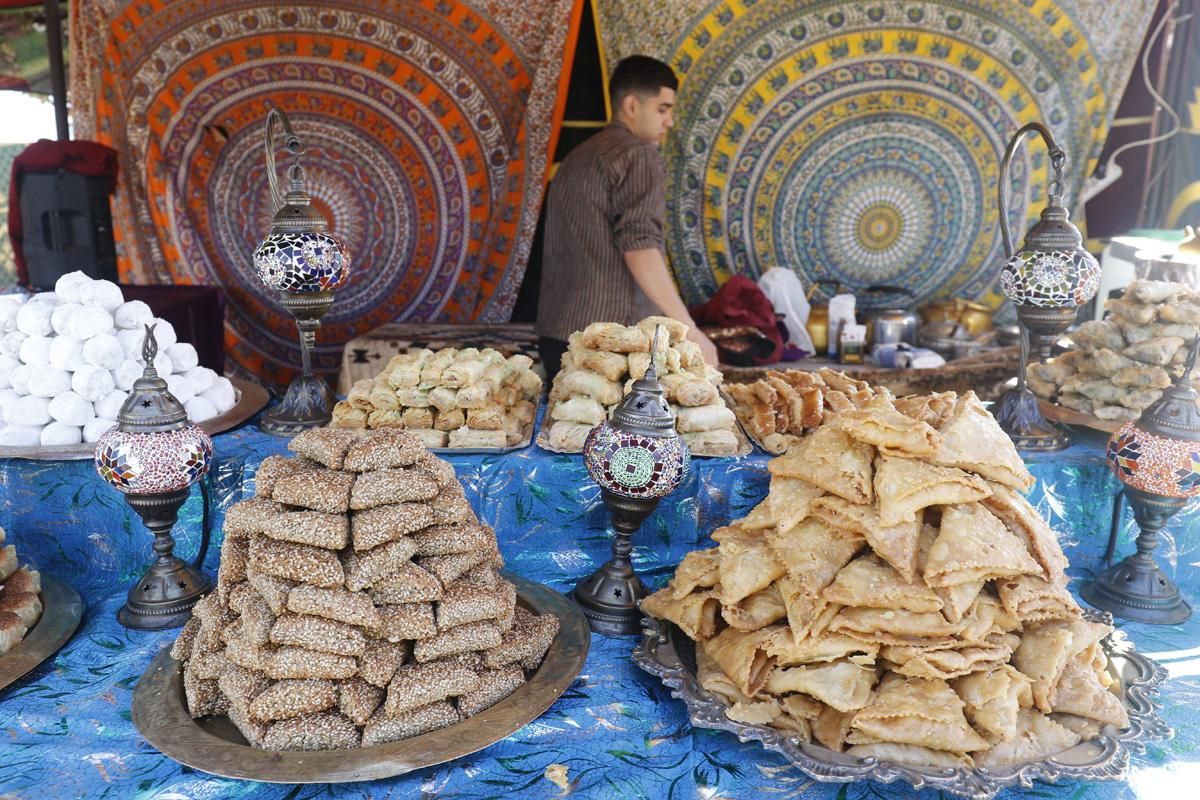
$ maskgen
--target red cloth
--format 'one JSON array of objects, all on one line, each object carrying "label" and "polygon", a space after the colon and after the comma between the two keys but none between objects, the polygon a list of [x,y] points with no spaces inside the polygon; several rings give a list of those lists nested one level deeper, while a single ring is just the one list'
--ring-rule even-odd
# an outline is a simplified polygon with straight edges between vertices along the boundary
[{"label": "red cloth", "polygon": [[13,249],[19,285],[28,285],[28,275],[22,247],[23,237],[19,193],[20,175],[25,172],[51,172],[61,168],[69,172],[89,176],[109,177],[108,190],[110,195],[115,189],[118,171],[117,151],[107,146],[96,142],[77,140],[59,141],[42,139],[26,147],[13,161],[9,191],[8,230]]},{"label": "red cloth", "polygon": [[743,276],[735,275],[728,280],[709,301],[690,310],[695,322],[702,326],[725,327],[750,326],[760,330],[774,345],[772,352],[756,359],[758,365],[778,362],[784,345],[777,327],[774,306],[755,282]]}]

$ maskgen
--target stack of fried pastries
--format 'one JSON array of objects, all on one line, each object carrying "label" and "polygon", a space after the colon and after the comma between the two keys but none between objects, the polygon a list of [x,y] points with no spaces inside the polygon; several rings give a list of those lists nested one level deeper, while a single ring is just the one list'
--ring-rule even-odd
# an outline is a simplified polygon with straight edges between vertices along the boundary
[{"label": "stack of fried pastries", "polygon": [[635,382],[643,377],[651,361],[656,331],[659,337],[653,357],[657,376],[676,419],[676,428],[694,456],[726,456],[736,454],[743,442],[736,433],[737,420],[720,395],[721,373],[705,364],[698,346],[686,338],[687,326],[671,318],[652,316],[631,327],[602,321],[570,335],[567,350],[549,396],[550,404],[544,425],[547,445],[558,452],[581,452],[589,431],[609,417]]},{"label": "stack of fried pastries", "polygon": [[337,403],[333,410],[333,427],[360,429],[402,428],[408,430],[428,447],[470,448],[515,446],[528,439],[542,385],[541,379],[531,368],[533,360],[521,353],[507,357],[492,348],[445,348],[435,352],[423,349],[393,356],[379,375],[355,382],[345,400]]},{"label": "stack of fried pastries", "polygon": [[808,431],[818,427],[838,413],[863,407],[878,394],[890,395],[885,388],[873,388],[867,382],[853,379],[841,372],[826,368],[814,372],[799,370],[771,370],[763,377],[751,383],[726,385],[725,390],[734,403],[734,412],[743,426],[767,452],[778,455],[784,453]]},{"label": "stack of fried pastries", "polygon": [[1106,302],[1107,318],[1085,322],[1069,334],[1074,348],[1046,363],[1030,365],[1028,381],[1031,390],[1040,397],[1103,420],[1122,422],[1138,419],[1142,411],[1162,397],[1163,391],[1182,374],[1190,346],[1200,334],[1200,293],[1184,285],[1165,281],[1135,280],[1126,289],[1122,298]]},{"label": "stack of fried pastries", "polygon": [[1103,725],[1127,727],[1126,712],[1113,687],[1100,641],[1111,628],[1084,620],[1066,585],[1065,558],[1053,532],[1022,495],[1034,482],[1011,443],[973,393],[891,399],[881,396],[822,425],[770,464],[770,493],[749,515],[711,534],[718,547],[687,554],[667,586],[641,602],[644,613],[673,622],[696,641],[700,684],[726,701],[731,720],[773,726],[793,737],[854,755],[925,767],[997,767],[1051,755],[1096,735]]},{"label": "stack of fried pastries", "polygon": [[4,529],[0,527],[0,655],[15,647],[35,625],[41,615],[43,607],[39,594],[41,588],[39,572],[19,565],[15,545],[5,545],[6,534]]},{"label": "stack of fried pastries", "polygon": [[228,509],[216,590],[201,600],[171,651],[182,663],[186,701],[192,716],[226,715],[252,746],[273,750],[321,750],[373,745],[406,738],[454,724],[504,699],[525,682],[527,672],[537,668],[560,627],[556,616],[534,616],[517,604],[516,588],[497,572],[502,565],[493,530],[478,522],[450,465],[429,453],[409,431],[387,430],[365,433],[330,428],[305,431],[289,443],[298,458],[268,457],[257,471],[255,496]]}]

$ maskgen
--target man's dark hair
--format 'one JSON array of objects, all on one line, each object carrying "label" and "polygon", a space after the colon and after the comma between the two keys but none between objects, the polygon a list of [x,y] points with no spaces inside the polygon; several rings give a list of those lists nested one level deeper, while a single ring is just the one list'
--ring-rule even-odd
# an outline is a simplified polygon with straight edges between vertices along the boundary
[{"label": "man's dark hair", "polygon": [[652,57],[641,55],[632,55],[621,60],[616,66],[609,82],[609,92],[613,109],[617,108],[624,97],[631,93],[654,96],[664,87],[674,91],[678,89],[678,79],[672,68],[667,64]]}]

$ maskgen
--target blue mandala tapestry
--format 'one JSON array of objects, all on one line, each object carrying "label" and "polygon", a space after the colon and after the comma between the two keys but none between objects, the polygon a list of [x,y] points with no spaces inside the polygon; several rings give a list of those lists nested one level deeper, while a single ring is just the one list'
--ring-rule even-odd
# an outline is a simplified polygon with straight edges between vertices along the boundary
[{"label": "blue mandala tapestry", "polygon": [[[1003,262],[996,194],[1001,158],[1008,139],[1022,124],[1036,120],[1047,124],[1070,155],[1068,197],[1072,198],[1095,162],[1150,20],[1155,0],[867,0],[597,0],[602,43],[609,64],[630,53],[645,53],[670,62],[682,77],[673,130],[664,148],[668,177],[668,250],[674,272],[688,303],[702,302],[733,273],[755,278],[769,267],[796,269],[805,285],[818,278],[833,278],[854,289],[886,283],[909,288],[920,302],[940,296],[986,297]],[[1031,139],[1014,162],[1010,186],[1013,229],[1021,232],[1045,203],[1048,159],[1041,143]]]}]

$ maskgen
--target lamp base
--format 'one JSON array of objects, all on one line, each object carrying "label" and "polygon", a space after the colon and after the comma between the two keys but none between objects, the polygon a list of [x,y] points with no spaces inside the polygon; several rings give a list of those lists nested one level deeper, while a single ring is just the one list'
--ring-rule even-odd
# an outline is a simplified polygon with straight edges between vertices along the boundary
[{"label": "lamp base", "polygon": [[1083,599],[1094,607],[1107,611],[1118,617],[1144,623],[1169,625],[1182,623],[1191,617],[1192,609],[1182,597],[1176,585],[1166,576],[1152,559],[1143,559],[1138,555],[1133,555],[1106,570],[1080,588],[1080,593]]},{"label": "lamp base", "polygon": [[1028,389],[1013,389],[1001,396],[993,412],[995,418],[1000,427],[1009,437],[1019,450],[1044,452],[1064,449],[1070,445],[1070,440],[1066,432],[1044,418],[1039,407],[1037,397]]},{"label": "lamp base", "polygon": [[599,570],[579,582],[569,596],[581,609],[588,621],[591,631],[610,636],[641,635],[641,613],[637,603],[649,593],[631,568],[620,570],[610,561]]},{"label": "lamp base", "polygon": [[644,520],[659,504],[660,498],[629,498],[602,488],[602,497],[611,514],[614,531],[612,550],[613,557],[600,568],[579,582],[569,595],[585,615],[592,631],[609,636],[640,635],[641,631],[639,601],[649,594],[634,570],[630,559],[633,535]]},{"label": "lamp base", "polygon": [[138,514],[154,537],[155,560],[139,581],[130,588],[126,602],[118,612],[118,621],[126,627],[143,630],[158,630],[183,626],[191,616],[192,607],[212,588],[212,580],[195,567],[173,555],[174,539],[170,534],[179,510],[189,496],[190,486],[172,492],[156,495],[125,495],[126,501]]},{"label": "lamp base", "polygon": [[309,374],[296,377],[289,386],[285,395],[280,404],[262,415],[259,422],[259,428],[265,433],[280,436],[292,436],[308,428],[326,426],[332,418],[328,385],[321,377]]},{"label": "lamp base", "polygon": [[[1152,555],[1157,546],[1159,532],[1170,518],[1186,504],[1187,498],[1161,496],[1127,485],[1123,490],[1140,530],[1136,543],[1137,552],[1100,573],[1096,578],[1081,587],[1080,594],[1089,603],[1118,617],[1151,624],[1179,624],[1190,618],[1192,611],[1173,582],[1161,570]],[[1114,513],[1112,533],[1110,537],[1110,553],[1119,526],[1120,513]]]},{"label": "lamp base", "polygon": [[118,620],[124,627],[141,630],[158,630],[181,627],[191,618],[193,606],[213,587],[210,578],[173,555],[166,564],[155,563],[129,591],[126,602],[117,613]]}]

